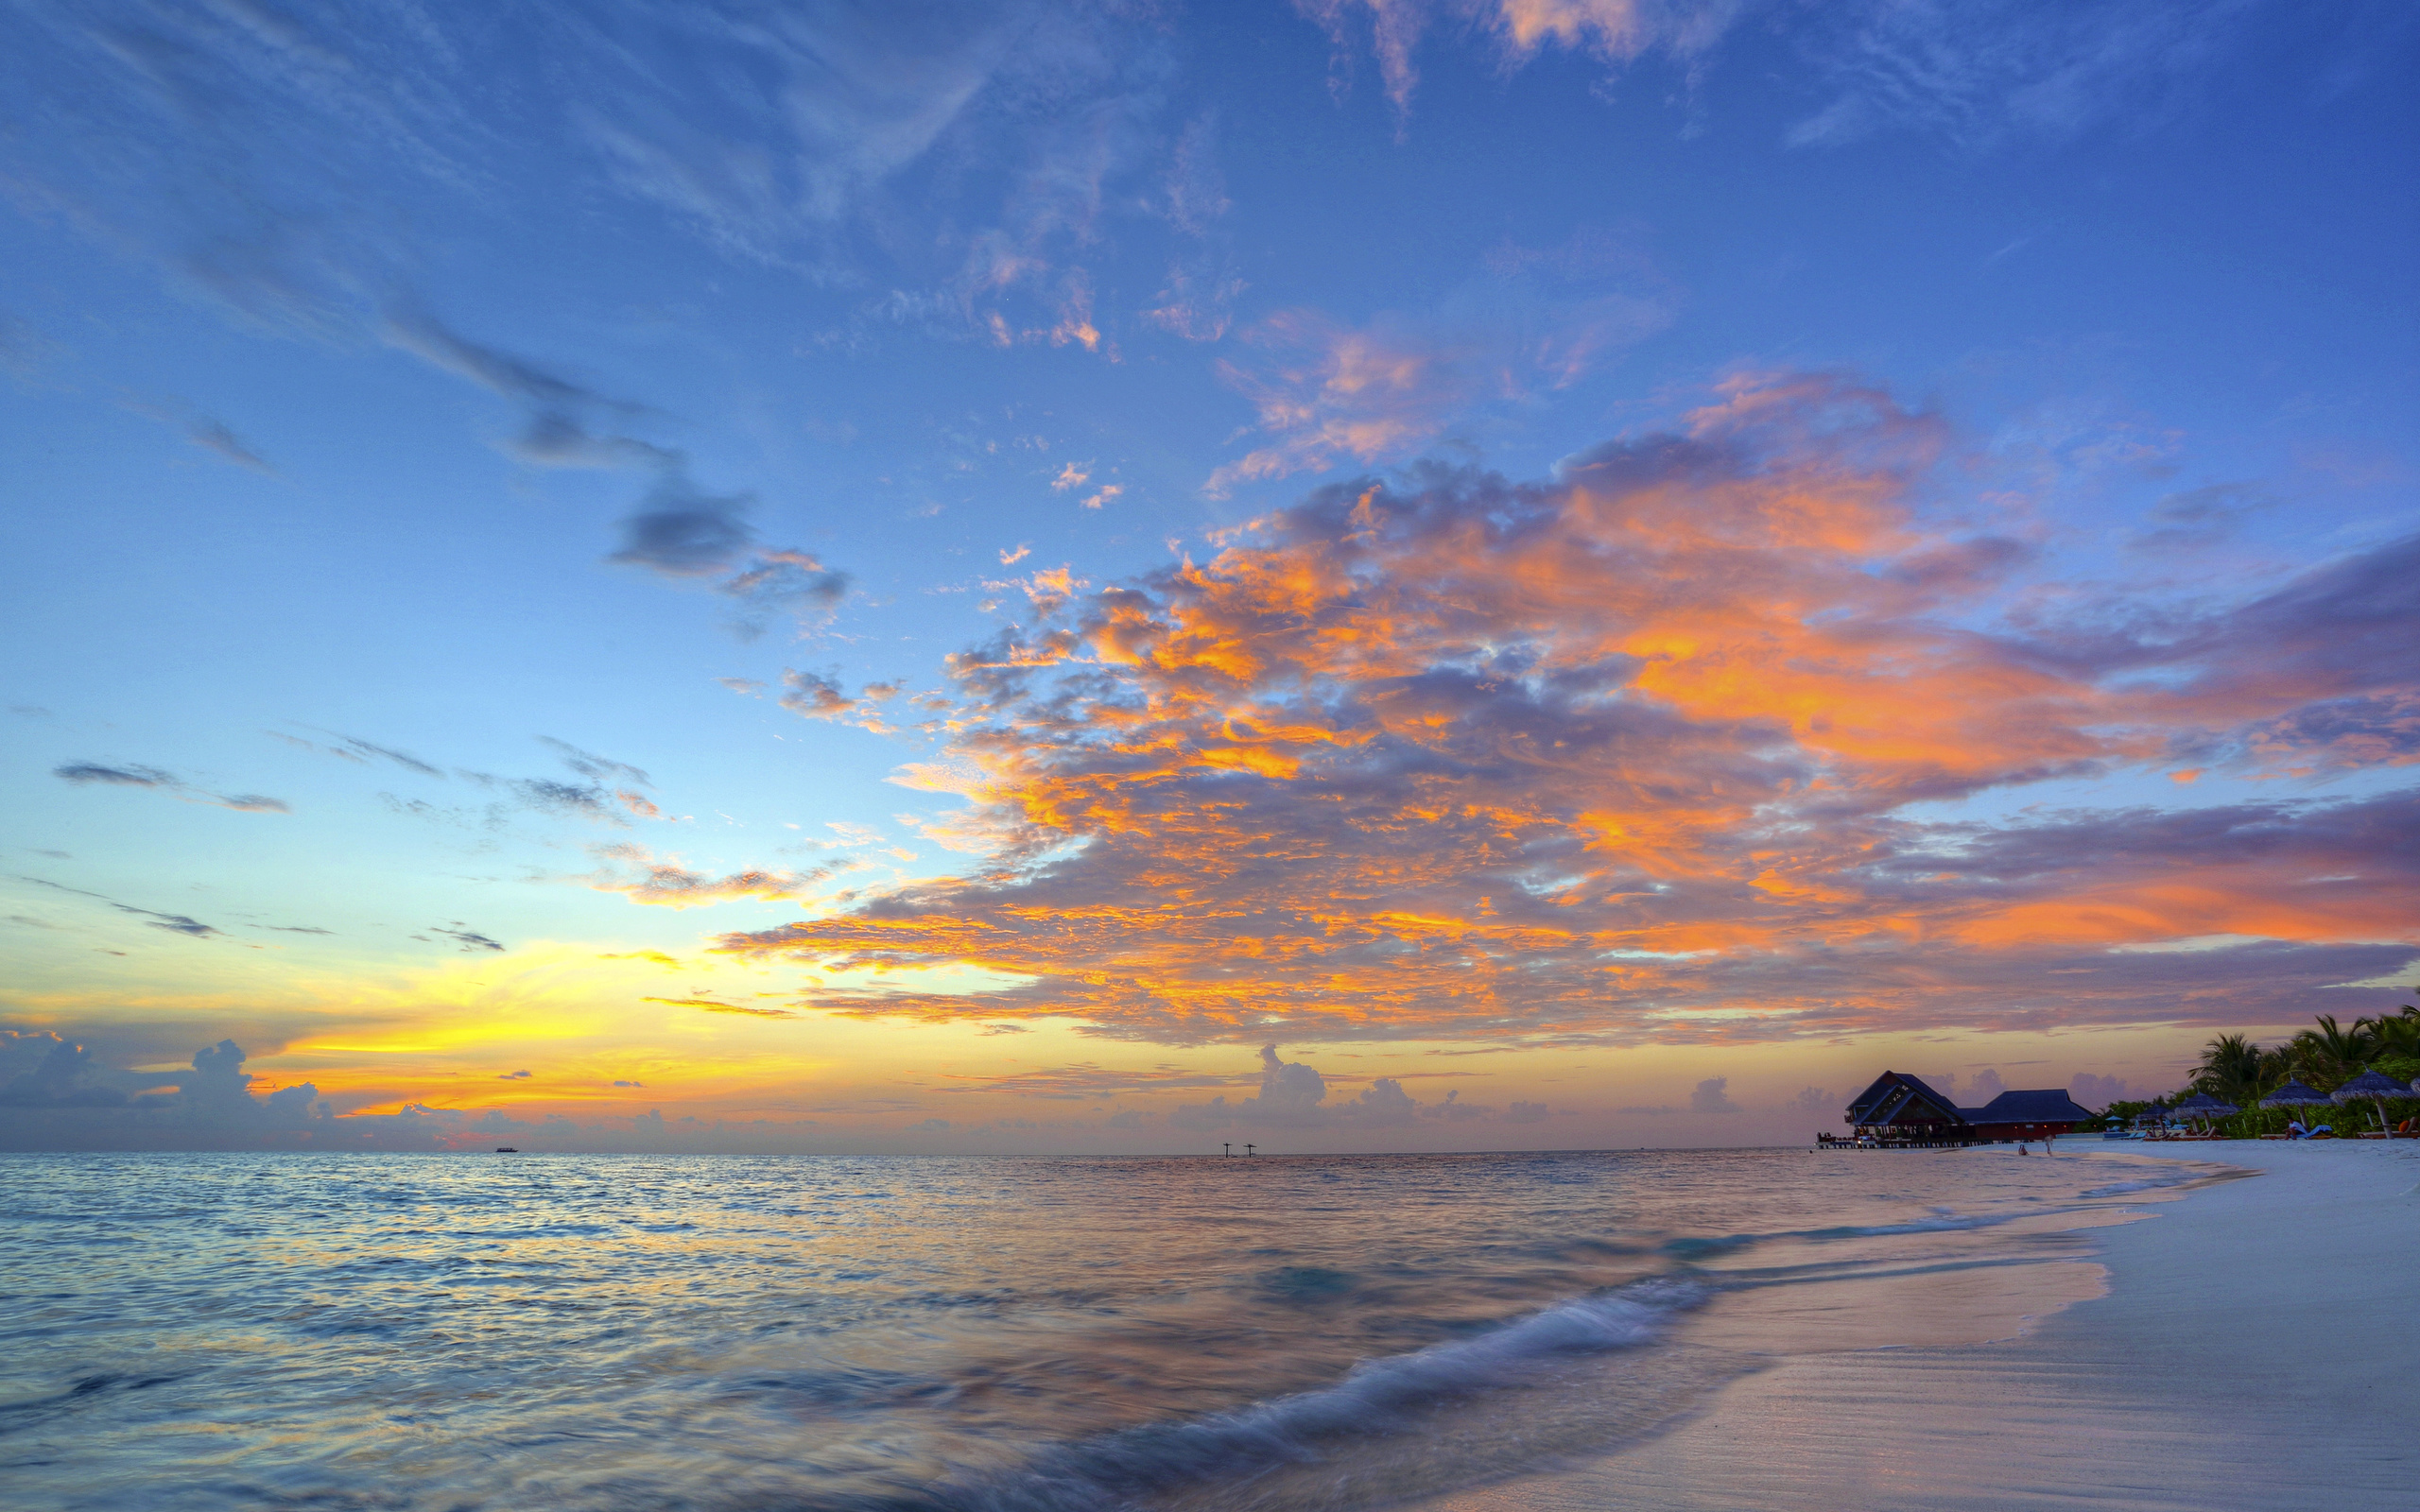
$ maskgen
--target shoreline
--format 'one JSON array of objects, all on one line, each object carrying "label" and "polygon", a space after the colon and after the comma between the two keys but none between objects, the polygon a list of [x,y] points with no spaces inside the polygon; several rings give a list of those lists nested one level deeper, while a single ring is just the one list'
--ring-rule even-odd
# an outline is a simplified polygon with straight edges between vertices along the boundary
[{"label": "shoreline", "polygon": [[[1564,1469],[1417,1503],[1422,1512],[1752,1512],[1853,1506],[1886,1512],[2010,1512],[2010,1508],[2096,1507],[2160,1512],[2286,1512],[2338,1496],[2393,1506],[2420,1486],[2420,1372],[2409,1322],[2420,1304],[2420,1143],[2230,1142],[2177,1147],[2132,1143],[2055,1157],[2107,1161],[2114,1171],[2148,1160],[2209,1165],[2212,1181],[2147,1194],[2133,1212],[2055,1228],[2047,1262],[1949,1302],[1974,1304],[1975,1338],[1846,1343],[1841,1329],[1784,1331],[1761,1341],[1769,1363],[1724,1388],[1665,1432]],[[1716,1314],[1699,1338],[1741,1349],[1758,1319]]]}]

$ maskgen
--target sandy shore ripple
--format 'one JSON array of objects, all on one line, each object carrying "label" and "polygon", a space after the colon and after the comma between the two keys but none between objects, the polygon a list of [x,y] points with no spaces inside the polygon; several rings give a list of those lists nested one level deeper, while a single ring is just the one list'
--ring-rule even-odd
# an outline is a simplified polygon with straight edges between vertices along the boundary
[{"label": "sandy shore ripple", "polygon": [[[1668,1433],[1585,1466],[1426,1503],[1422,1512],[1755,1512],[1765,1509],[1858,1508],[1862,1512],[1974,1512],[2046,1508],[2262,1512],[2333,1503],[2420,1508],[2420,1143],[2281,1143],[2095,1146],[2079,1144],[2060,1159],[2106,1160],[2117,1181],[2145,1157],[2201,1162],[2248,1176],[2147,1197],[2141,1220],[2078,1232],[2075,1261],[2008,1273],[2001,1296],[1975,1299],[1976,1332],[2022,1332],[1989,1343],[1941,1342],[1938,1306],[1910,1307],[1930,1339],[1863,1342],[1807,1327],[1776,1331],[1771,1366],[1740,1381]],[[1737,1317],[1708,1323],[1733,1348],[1751,1331]],[[1997,1149],[1970,1152],[1977,1160],[2018,1158]],[[1876,1316],[1870,1297],[1842,1315]]]}]

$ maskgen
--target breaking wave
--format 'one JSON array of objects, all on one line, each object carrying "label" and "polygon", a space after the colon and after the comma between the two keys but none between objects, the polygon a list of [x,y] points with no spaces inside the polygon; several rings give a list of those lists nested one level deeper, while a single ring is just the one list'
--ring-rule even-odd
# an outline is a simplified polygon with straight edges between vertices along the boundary
[{"label": "breaking wave", "polygon": [[1359,1442],[1416,1433],[1443,1406],[1481,1394],[1537,1385],[1543,1367],[1579,1357],[1633,1349],[1657,1342],[1678,1314],[1703,1304],[1711,1289],[1690,1277],[1660,1277],[1546,1308],[1478,1334],[1359,1364],[1335,1384],[1188,1421],[1145,1426],[1051,1450],[1017,1471],[957,1487],[939,1488],[935,1505],[970,1512],[1081,1512],[1126,1507],[1184,1487],[1235,1483],[1276,1467],[1319,1463]]}]

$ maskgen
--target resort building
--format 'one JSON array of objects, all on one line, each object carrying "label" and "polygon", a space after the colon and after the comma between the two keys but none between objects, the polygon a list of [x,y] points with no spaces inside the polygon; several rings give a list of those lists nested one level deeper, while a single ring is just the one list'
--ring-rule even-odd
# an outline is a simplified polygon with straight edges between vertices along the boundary
[{"label": "resort building", "polygon": [[1916,1147],[1971,1143],[1964,1117],[1950,1099],[1913,1075],[1887,1071],[1848,1107],[1846,1121],[1855,1128],[1854,1142],[1876,1142]]},{"label": "resort building", "polygon": [[2012,1140],[2031,1141],[2067,1133],[2095,1120],[2096,1114],[2075,1103],[2065,1090],[2007,1091],[1980,1108],[1962,1110],[1975,1138],[1980,1142]]},{"label": "resort building", "polygon": [[1819,1135],[1819,1143],[1923,1148],[1956,1146],[2000,1141],[2035,1141],[2071,1132],[2095,1119],[2094,1113],[2075,1103],[2064,1090],[2007,1091],[1980,1108],[1961,1109],[1950,1098],[1914,1075],[1887,1071],[1848,1107],[1846,1118],[1855,1133],[1848,1139]]}]

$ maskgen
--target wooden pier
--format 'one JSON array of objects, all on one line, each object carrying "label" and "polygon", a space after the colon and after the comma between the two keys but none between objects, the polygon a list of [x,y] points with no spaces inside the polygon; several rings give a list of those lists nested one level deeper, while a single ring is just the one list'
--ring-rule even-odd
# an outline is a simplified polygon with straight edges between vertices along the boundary
[{"label": "wooden pier", "polygon": [[1820,1134],[1816,1148],[1831,1150],[1923,1150],[1969,1148],[1977,1142],[1969,1138],[1949,1137],[1884,1139],[1842,1137]]}]

